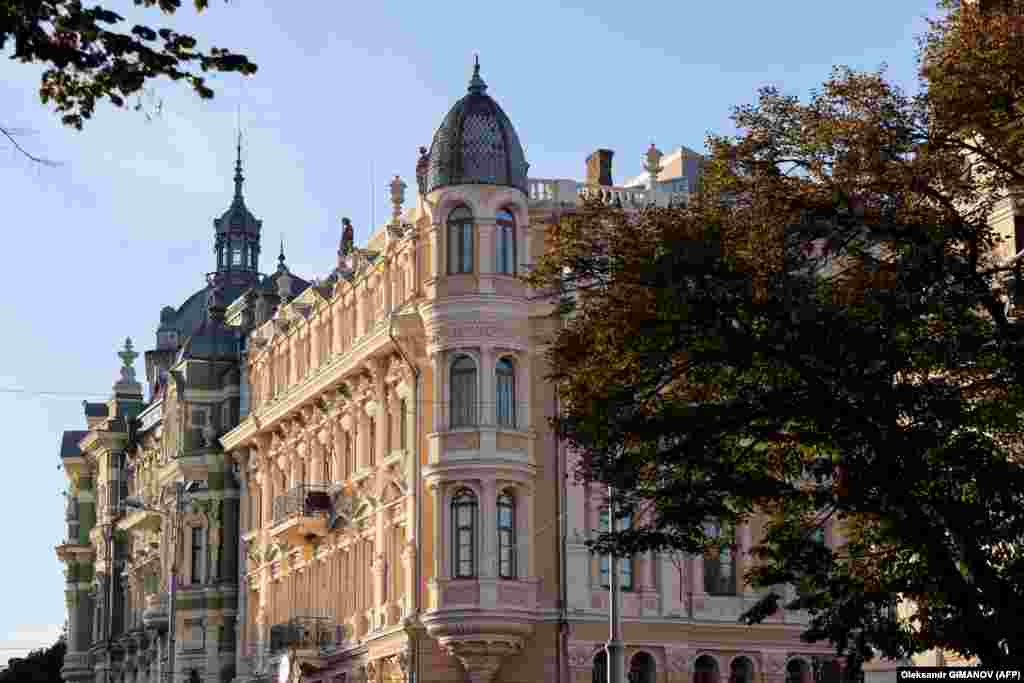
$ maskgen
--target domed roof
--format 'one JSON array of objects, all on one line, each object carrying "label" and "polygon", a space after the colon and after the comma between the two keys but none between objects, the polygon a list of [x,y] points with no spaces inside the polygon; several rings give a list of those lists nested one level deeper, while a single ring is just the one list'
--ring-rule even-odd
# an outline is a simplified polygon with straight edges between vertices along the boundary
[{"label": "domed roof", "polygon": [[528,167],[522,146],[511,122],[501,108],[486,92],[487,87],[479,75],[478,61],[466,95],[453,106],[436,132],[430,149],[424,191],[428,192],[444,186],[463,184],[488,184],[515,187],[527,193],[527,173]]}]

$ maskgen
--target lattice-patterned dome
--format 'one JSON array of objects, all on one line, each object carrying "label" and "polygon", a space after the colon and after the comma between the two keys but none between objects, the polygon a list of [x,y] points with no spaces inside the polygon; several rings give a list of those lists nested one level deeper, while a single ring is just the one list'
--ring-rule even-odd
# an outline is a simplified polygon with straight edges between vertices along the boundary
[{"label": "lattice-patterned dome", "polygon": [[486,86],[479,74],[478,61],[466,95],[454,105],[435,134],[430,150],[425,185],[426,192],[445,186],[463,184],[489,184],[515,187],[527,193],[527,173],[528,167],[522,147],[510,120],[500,107],[486,92]]}]

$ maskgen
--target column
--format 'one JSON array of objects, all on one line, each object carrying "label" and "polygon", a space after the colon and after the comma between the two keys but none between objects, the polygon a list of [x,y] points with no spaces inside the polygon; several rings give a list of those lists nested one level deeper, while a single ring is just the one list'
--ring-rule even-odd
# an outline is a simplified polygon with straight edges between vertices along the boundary
[{"label": "column", "polygon": [[300,374],[299,347],[298,343],[299,335],[295,330],[290,335],[287,343],[289,356],[289,377],[287,383],[289,387],[294,386],[301,378]]},{"label": "column", "polygon": [[516,540],[518,546],[517,550],[518,574],[520,578],[531,578],[537,576],[534,553],[535,533],[535,506],[533,486],[525,485],[519,487],[519,495],[518,508],[516,512],[517,535]]},{"label": "column", "polygon": [[496,511],[497,483],[495,479],[489,478],[481,482],[480,512],[479,516],[481,528],[477,531],[482,537],[480,544],[481,554],[479,561],[478,575],[482,578],[496,578],[498,574],[497,570],[498,562],[496,525]]},{"label": "column", "polygon": [[691,579],[690,588],[692,599],[692,608],[696,611],[704,608],[705,591],[704,588],[704,559],[702,555],[695,555],[688,558]]},{"label": "column", "polygon": [[318,430],[309,435],[309,447],[311,451],[310,466],[311,470],[307,477],[308,481],[321,483],[325,485],[329,484],[324,475],[324,461],[323,446],[321,443],[320,431]]},{"label": "column", "polygon": [[[490,427],[496,425],[496,405],[495,370],[496,354],[493,346],[483,346],[481,350],[479,374],[479,389],[480,393],[478,397],[479,423]],[[484,438],[481,434],[481,451],[485,451]],[[497,443],[491,443],[489,452],[493,453]]]},{"label": "column", "polygon": [[239,511],[239,536],[237,568],[238,592],[235,638],[235,665],[236,677],[246,676],[248,672],[243,654],[246,648],[246,636],[244,627],[247,618],[248,598],[248,583],[246,576],[248,572],[247,545],[241,541],[241,536],[253,527],[251,505],[244,505],[240,502],[254,500],[250,495],[249,451],[243,449],[237,457],[240,472]]},{"label": "column", "polygon": [[343,325],[345,319],[344,312],[343,302],[340,297],[332,306],[331,324],[333,325],[332,346],[330,352],[332,356],[339,354],[343,349],[344,330]]},{"label": "column", "polygon": [[350,475],[348,468],[352,467],[351,463],[346,460],[352,455],[346,451],[346,444],[349,439],[349,435],[348,431],[351,426],[351,416],[346,414],[340,416],[335,425],[335,450],[338,467],[338,481],[345,481]]},{"label": "column", "polygon": [[382,619],[385,591],[384,581],[385,577],[386,547],[385,511],[378,507],[375,517],[375,530],[374,553],[372,568],[373,584],[373,624],[374,630],[382,623]]},{"label": "column", "polygon": [[383,315],[388,315],[392,309],[392,303],[394,299],[393,293],[394,279],[394,270],[392,260],[385,260],[381,282],[383,289]]},{"label": "column", "polygon": [[[524,222],[521,225],[517,220],[517,236],[518,242],[516,250],[516,273],[523,273],[528,272],[532,259],[531,246],[532,242],[528,223]],[[528,211],[523,214],[528,216]]]},{"label": "column", "polygon": [[444,525],[448,522],[446,507],[443,503],[443,487],[436,482],[432,482],[429,487],[433,508],[433,552],[434,576],[435,580],[449,578],[448,565],[448,560],[444,551],[443,537]]},{"label": "column", "polygon": [[364,334],[366,315],[366,301],[365,296],[366,290],[365,279],[362,286],[357,288],[353,286],[353,304],[355,315],[355,330],[352,339],[354,340],[359,338]]},{"label": "column", "polygon": [[442,255],[443,248],[441,234],[443,230],[443,224],[440,216],[435,216],[429,230],[429,252],[430,256],[429,273],[429,279],[435,279],[441,277],[443,260]]},{"label": "column", "polygon": [[356,450],[358,453],[357,459],[358,465],[357,471],[361,471],[365,469],[369,466],[369,416],[367,412],[367,404],[364,403],[360,405],[356,418]]},{"label": "column", "polygon": [[375,437],[376,441],[375,446],[377,465],[387,456],[386,448],[389,438],[387,413],[388,407],[385,380],[385,370],[383,362],[379,362],[374,373],[375,416],[376,424]]},{"label": "column", "polygon": [[[436,351],[430,355],[430,366],[433,374],[432,393],[433,406],[432,415],[433,428],[429,431],[434,432],[444,431],[449,428],[445,421],[450,421],[450,408],[445,405],[446,398],[450,398],[446,389],[450,380],[445,369],[445,353]],[[440,459],[441,453],[433,452],[430,461],[435,462]],[[431,449],[435,451],[438,447],[435,440]],[[417,406],[418,410],[422,406]]]},{"label": "column", "polygon": [[493,281],[495,254],[495,244],[494,235],[496,223],[496,219],[493,215],[484,217],[480,216],[476,217],[476,223],[478,238],[478,272],[480,276],[480,293],[494,293]]}]

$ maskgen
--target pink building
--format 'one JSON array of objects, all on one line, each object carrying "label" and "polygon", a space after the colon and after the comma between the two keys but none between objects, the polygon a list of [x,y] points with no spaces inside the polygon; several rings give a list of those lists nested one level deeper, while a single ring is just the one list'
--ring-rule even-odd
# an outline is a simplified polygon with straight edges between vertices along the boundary
[{"label": "pink building", "polygon": [[[405,185],[397,176],[392,184],[393,217],[358,248],[344,229],[336,269],[292,298],[286,271],[280,303],[269,307],[243,295],[228,308],[227,319],[248,326],[241,422],[219,440],[239,468],[243,583],[238,609],[238,678],[331,683],[362,681],[573,683],[602,681],[608,610],[608,561],[589,554],[584,543],[606,523],[604,490],[576,484],[567,475],[574,463],[546,421],[560,409],[543,357],[545,343],[561,324],[552,306],[537,302],[518,277],[543,253],[546,230],[590,191],[628,208],[678,199],[697,179],[664,178],[661,153],[652,147],[645,158],[649,182],[612,185],[610,150],[598,150],[587,161],[587,181],[530,178],[522,144],[510,120],[488,92],[476,66],[467,94],[452,107],[416,166],[415,205],[403,209]],[[736,618],[758,598],[741,578],[761,527],[758,521],[738,530],[736,543],[707,558],[647,554],[622,562],[624,636],[630,680],[648,683],[723,680],[777,683],[837,676],[828,645],[809,646],[798,639],[806,617],[790,613],[754,628],[739,625]],[[681,151],[679,169],[700,169]]]}]

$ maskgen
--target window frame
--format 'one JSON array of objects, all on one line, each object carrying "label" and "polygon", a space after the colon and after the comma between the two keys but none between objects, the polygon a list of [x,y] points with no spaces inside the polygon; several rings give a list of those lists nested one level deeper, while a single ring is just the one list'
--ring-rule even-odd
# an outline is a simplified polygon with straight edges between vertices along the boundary
[{"label": "window frame", "polygon": [[496,262],[495,272],[499,274],[515,276],[517,272],[517,256],[516,221],[514,213],[508,207],[504,207],[496,213]]},{"label": "window frame", "polygon": [[[514,360],[507,356],[502,356],[495,362],[495,417],[497,425],[508,429],[517,429],[517,410],[516,399],[517,387],[516,376],[517,366]],[[502,397],[503,387],[507,387],[507,397]],[[503,405],[507,408],[506,412],[501,411]],[[508,367],[502,369],[503,364]]]},{"label": "window frame", "polygon": [[[449,369],[449,404],[448,429],[456,429],[478,426],[477,405],[478,384],[479,380],[478,373],[479,364],[474,357],[466,353],[458,353],[453,356]],[[456,382],[456,375],[471,376],[472,381]],[[468,396],[457,394],[457,387],[461,392],[463,385],[472,393]]]},{"label": "window frame", "polygon": [[[518,578],[517,528],[516,499],[515,493],[508,488],[499,492],[496,501],[496,529],[498,537],[498,572],[499,578],[513,580]],[[504,523],[503,512],[507,512],[507,524]],[[508,554],[507,563],[505,556],[506,550]]]},{"label": "window frame", "polygon": [[[468,488],[462,487],[452,497],[450,505],[451,523],[451,540],[452,556],[451,579],[471,579],[476,578],[478,573],[477,558],[477,531],[479,515],[479,500],[475,492]],[[459,513],[464,508],[468,509],[469,518],[465,525]],[[468,549],[462,544],[463,532],[468,534]],[[468,571],[462,570],[468,563]]]},{"label": "window frame", "polygon": [[[204,526],[198,525],[193,525],[189,527],[190,529],[190,584],[195,585],[204,583],[205,566],[205,557],[207,542]],[[198,536],[198,547],[196,542]]]},{"label": "window frame", "polygon": [[447,275],[470,274],[474,272],[474,234],[475,218],[471,209],[466,204],[460,204],[450,211],[446,220],[447,258]]}]

